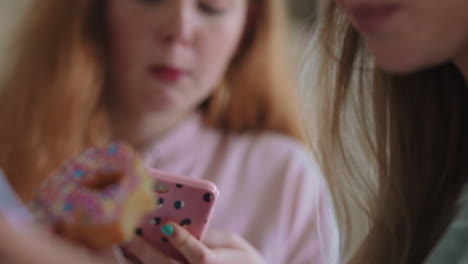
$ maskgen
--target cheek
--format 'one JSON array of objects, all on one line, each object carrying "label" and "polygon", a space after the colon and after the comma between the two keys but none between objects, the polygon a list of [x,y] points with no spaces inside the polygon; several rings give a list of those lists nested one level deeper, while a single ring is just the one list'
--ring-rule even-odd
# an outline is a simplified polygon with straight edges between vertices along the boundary
[{"label": "cheek", "polygon": [[144,43],[144,32],[140,32],[139,27],[127,24],[121,23],[117,23],[111,33],[110,39],[111,51],[111,61],[119,66],[119,68],[123,71],[118,74],[125,74],[127,70],[131,70],[131,68],[135,66],[135,62],[143,59],[146,57],[141,52],[146,47],[143,47]]},{"label": "cheek", "polygon": [[135,27],[129,23],[122,23],[126,21],[120,21],[113,25],[113,29],[110,33],[110,72],[111,84],[120,96],[131,98],[138,90],[132,88],[137,87],[144,87],[140,84],[145,77],[141,75],[144,73],[143,67],[145,62],[149,57],[141,53],[145,49],[144,45],[145,41],[143,41],[144,33],[139,31],[139,27]]},{"label": "cheek", "polygon": [[[456,55],[468,47],[468,27],[461,27],[457,25],[468,25],[468,17],[464,11],[460,11],[460,6],[455,4],[458,0],[447,0],[442,8],[441,2],[434,2],[434,0],[420,0],[419,6],[415,6],[402,15],[396,22],[390,30],[378,38],[366,37],[365,42],[370,51],[374,56],[378,65],[384,70],[395,73],[408,73],[453,60]],[[422,3],[426,4],[423,9],[421,6]],[[467,9],[468,4],[464,4]]]},{"label": "cheek", "polygon": [[205,41],[200,45],[198,54],[199,70],[200,77],[208,88],[209,89],[213,88],[219,83],[237,50],[238,42],[239,37],[235,34],[227,33],[225,34],[214,34],[208,38],[205,38]]}]

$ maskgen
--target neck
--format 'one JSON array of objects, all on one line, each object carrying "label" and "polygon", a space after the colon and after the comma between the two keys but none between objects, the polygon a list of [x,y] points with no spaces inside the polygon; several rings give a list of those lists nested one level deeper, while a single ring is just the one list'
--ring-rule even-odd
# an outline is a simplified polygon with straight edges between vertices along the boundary
[{"label": "neck", "polygon": [[460,55],[456,57],[454,61],[457,66],[462,73],[465,79],[465,82],[468,83],[468,46]]},{"label": "neck", "polygon": [[184,113],[176,113],[172,114],[166,113],[159,113],[143,114],[126,110],[121,107],[113,107],[110,114],[112,130],[114,139],[124,141],[132,145],[139,150],[142,151],[150,144],[167,133],[174,128],[188,116]]}]

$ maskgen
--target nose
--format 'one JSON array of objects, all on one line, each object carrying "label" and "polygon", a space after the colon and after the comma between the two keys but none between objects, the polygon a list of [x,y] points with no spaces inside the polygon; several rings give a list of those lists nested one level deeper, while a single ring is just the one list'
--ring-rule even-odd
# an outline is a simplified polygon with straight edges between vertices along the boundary
[{"label": "nose", "polygon": [[169,0],[170,3],[167,9],[165,10],[167,13],[162,15],[166,18],[164,23],[162,24],[160,30],[161,33],[159,37],[164,44],[169,45],[178,44],[185,45],[189,45],[193,42],[194,32],[196,25],[194,13],[191,9],[190,2],[192,1],[178,0]]}]

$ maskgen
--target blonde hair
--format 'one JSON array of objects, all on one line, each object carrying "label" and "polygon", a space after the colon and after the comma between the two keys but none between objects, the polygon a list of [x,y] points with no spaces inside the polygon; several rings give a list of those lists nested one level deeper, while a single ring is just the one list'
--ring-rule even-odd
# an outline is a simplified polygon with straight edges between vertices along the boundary
[{"label": "blonde hair", "polygon": [[453,215],[455,203],[467,178],[467,162],[462,159],[468,157],[468,92],[462,77],[453,64],[445,64],[404,76],[394,76],[381,71],[376,67],[363,46],[361,37],[346,20],[333,0],[322,2],[317,38],[320,42],[318,84],[315,88],[313,105],[315,118],[312,132],[315,153],[331,183],[332,191],[340,202],[337,206],[341,222],[344,227],[348,255],[351,229],[358,223],[350,222],[350,212],[344,201],[354,199],[369,216],[370,223],[369,230],[361,230],[366,234],[362,243],[349,263],[422,263],[439,238]]},{"label": "blonde hair", "polygon": [[[108,142],[111,134],[108,115],[106,89],[108,62],[105,11],[105,1],[95,0],[64,1],[59,0],[43,0],[34,2],[27,15],[17,39],[14,43],[15,51],[14,64],[0,90],[0,165],[23,200],[31,199],[43,181],[66,160],[82,151],[89,145],[98,145]],[[203,106],[207,124],[231,131],[274,130],[301,139],[302,133],[295,108],[294,85],[287,73],[288,68],[283,57],[284,53],[281,45],[284,23],[279,0],[255,1],[262,8],[258,8],[258,15],[247,30],[243,47],[226,74],[224,87],[230,89],[226,97],[226,89],[219,89]]]}]

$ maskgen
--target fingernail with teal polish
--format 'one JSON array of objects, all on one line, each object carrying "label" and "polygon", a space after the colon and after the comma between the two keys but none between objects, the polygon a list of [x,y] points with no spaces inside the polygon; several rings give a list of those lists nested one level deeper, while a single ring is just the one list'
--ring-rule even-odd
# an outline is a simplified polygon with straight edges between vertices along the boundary
[{"label": "fingernail with teal polish", "polygon": [[166,225],[165,225],[161,227],[161,231],[164,235],[168,236],[172,236],[174,232],[174,230],[173,226],[172,226],[168,224]]}]

